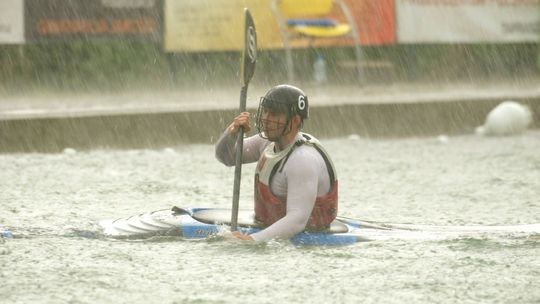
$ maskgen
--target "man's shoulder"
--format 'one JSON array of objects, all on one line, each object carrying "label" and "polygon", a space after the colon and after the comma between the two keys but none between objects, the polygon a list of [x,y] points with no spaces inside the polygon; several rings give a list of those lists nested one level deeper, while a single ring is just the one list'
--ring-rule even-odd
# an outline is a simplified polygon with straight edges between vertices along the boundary
[{"label": "man's shoulder", "polygon": [[290,156],[290,158],[296,161],[298,159],[306,161],[311,161],[315,160],[322,159],[321,155],[314,145],[308,144],[303,144],[296,148]]}]

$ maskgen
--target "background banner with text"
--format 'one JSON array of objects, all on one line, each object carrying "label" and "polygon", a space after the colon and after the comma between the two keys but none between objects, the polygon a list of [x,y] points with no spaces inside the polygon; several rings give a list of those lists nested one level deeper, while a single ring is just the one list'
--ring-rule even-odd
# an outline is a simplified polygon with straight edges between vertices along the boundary
[{"label": "background banner with text", "polygon": [[[165,50],[170,52],[179,51],[195,52],[200,51],[217,51],[240,50],[242,43],[242,25],[243,7],[248,7],[253,15],[258,34],[258,48],[263,49],[275,49],[284,48],[278,25],[272,10],[272,0],[229,0],[225,1],[205,0],[165,0],[164,7],[164,21],[165,31],[164,36]],[[394,15],[394,0],[344,0],[355,19],[362,44],[371,45],[391,44],[395,42]],[[352,39],[334,39],[320,44],[316,43],[312,46],[343,46],[352,44]],[[306,41],[291,41],[292,47],[307,47]]]},{"label": "background banner with text", "polygon": [[26,0],[25,18],[26,28],[26,37],[28,41],[66,40],[75,39],[91,40],[96,39],[128,39],[161,41],[161,0]]}]

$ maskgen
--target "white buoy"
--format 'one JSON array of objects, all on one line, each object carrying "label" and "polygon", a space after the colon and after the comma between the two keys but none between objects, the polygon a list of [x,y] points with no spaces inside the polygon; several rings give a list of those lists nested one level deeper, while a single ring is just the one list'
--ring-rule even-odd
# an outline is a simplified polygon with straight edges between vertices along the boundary
[{"label": "white buoy", "polygon": [[449,141],[449,137],[446,135],[440,135],[437,137],[437,141],[442,144],[447,144]]},{"label": "white buoy", "polygon": [[75,149],[67,147],[68,148],[63,149],[62,153],[64,154],[73,155],[77,153],[77,151]]},{"label": "white buoy", "polygon": [[490,111],[486,118],[484,125],[477,127],[475,133],[481,135],[499,136],[512,135],[516,135],[525,131],[532,122],[532,113],[528,107],[514,101],[504,101]]},{"label": "white buoy", "polygon": [[347,138],[350,140],[359,140],[361,137],[357,134],[350,134]]},{"label": "white buoy", "polygon": [[176,151],[172,148],[168,147],[164,149],[163,148],[163,152],[170,155],[175,155],[176,153]]}]

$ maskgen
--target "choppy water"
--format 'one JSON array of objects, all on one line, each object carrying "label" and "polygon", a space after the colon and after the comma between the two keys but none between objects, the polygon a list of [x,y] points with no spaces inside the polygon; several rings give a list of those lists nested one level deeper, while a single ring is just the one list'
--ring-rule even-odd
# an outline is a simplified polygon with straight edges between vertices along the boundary
[{"label": "choppy water", "polygon": [[[18,238],[0,240],[0,303],[380,303],[540,303],[540,239],[538,235],[491,237],[487,235],[434,240],[368,242],[346,247],[295,247],[286,243],[273,242],[263,245],[242,244],[228,241],[184,241],[172,238],[160,238],[141,241],[112,240],[102,237],[96,224],[99,220],[170,207],[171,205],[221,207],[231,206],[233,169],[221,166],[213,157],[213,145],[187,145],[164,150],[109,151],[105,150],[57,154],[22,154],[0,155],[0,224],[11,227]],[[540,223],[540,131],[531,131],[522,136],[502,138],[481,138],[474,136],[450,137],[447,143],[443,138],[414,138],[390,140],[344,139],[323,140],[334,159],[340,179],[341,215],[377,221],[443,225],[480,224],[479,225]],[[251,206],[251,175],[254,169],[251,164],[243,169],[242,206]]]}]

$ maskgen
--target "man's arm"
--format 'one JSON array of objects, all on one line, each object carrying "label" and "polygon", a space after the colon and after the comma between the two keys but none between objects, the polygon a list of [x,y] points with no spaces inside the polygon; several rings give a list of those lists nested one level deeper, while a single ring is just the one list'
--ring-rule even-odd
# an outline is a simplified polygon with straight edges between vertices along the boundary
[{"label": "man's arm", "polygon": [[[235,162],[236,148],[235,150],[236,142],[236,134],[232,135],[225,131],[216,143],[215,152],[216,157],[219,161],[227,166],[234,166]],[[256,162],[259,158],[262,152],[266,146],[269,142],[257,135],[255,135],[244,139],[242,159],[242,163],[247,163]]]},{"label": "man's arm", "polygon": [[215,156],[219,161],[227,166],[235,166],[235,148],[236,140],[235,136],[231,136],[226,130],[218,140],[215,147]]},{"label": "man's arm", "polygon": [[[219,161],[227,166],[235,166],[236,142],[236,138],[239,128],[243,126],[246,132],[250,130],[249,112],[243,112],[236,117],[217,141],[215,149],[215,153],[216,157]],[[248,138],[244,138],[242,163],[247,163],[254,162],[259,159],[260,155],[264,149],[269,143],[268,141],[263,139],[258,136],[252,136]]]}]

